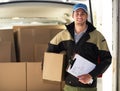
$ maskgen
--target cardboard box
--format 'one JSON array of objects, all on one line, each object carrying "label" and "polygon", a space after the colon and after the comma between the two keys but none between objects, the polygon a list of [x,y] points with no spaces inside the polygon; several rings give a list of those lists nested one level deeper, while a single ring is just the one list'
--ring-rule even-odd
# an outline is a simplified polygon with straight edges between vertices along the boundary
[{"label": "cardboard box", "polygon": [[0,63],[0,91],[27,91],[26,88],[26,63],[21,62],[21,63],[8,62],[6,63]]},{"label": "cardboard box", "polygon": [[11,47],[11,42],[0,42],[0,62],[10,62],[11,60],[11,49],[12,45]]},{"label": "cardboard box", "polygon": [[50,53],[45,52],[44,57],[43,72],[43,79],[52,81],[56,81],[61,82],[63,79],[63,69],[64,65],[63,67],[64,63],[64,54]]},{"label": "cardboard box", "polygon": [[[46,46],[44,46],[40,49],[39,48],[41,47],[38,45],[48,45],[49,42],[55,35],[56,34],[62,30],[66,28],[65,27],[64,25],[44,25],[42,26],[14,26],[13,28],[15,32],[16,36],[17,41],[16,39],[16,41],[18,58],[19,61],[28,62],[32,62],[41,61],[39,60],[43,58],[43,48],[44,49],[46,48]],[[42,56],[38,57],[37,55],[39,55],[40,51],[39,53],[36,49],[39,49],[39,52],[40,50],[42,55]]]},{"label": "cardboard box", "polygon": [[62,91],[62,83],[54,82],[44,81],[42,78],[42,73],[43,71],[41,69],[41,62],[27,62],[27,91]]},{"label": "cardboard box", "polygon": [[27,29],[25,30],[18,30],[16,34],[17,34],[16,38],[17,36],[16,40],[17,39],[16,41],[17,45],[16,43],[17,47],[17,52],[18,56],[17,60],[23,62],[28,62],[26,61],[32,62],[34,59],[34,40],[33,36],[32,31],[31,31]]},{"label": "cardboard box", "polygon": [[35,52],[34,55],[35,53],[35,62],[39,62],[44,60],[44,53],[47,49],[48,45],[46,44],[35,44],[35,50],[34,48]]},{"label": "cardboard box", "polygon": [[[0,43],[2,47],[1,48],[3,47],[2,45],[6,46],[7,48],[6,49],[1,49],[6,51],[8,49],[8,45],[9,45],[9,47],[10,49],[9,50],[11,50],[10,56],[11,55],[9,60],[5,60],[9,62],[9,61],[15,62],[16,61],[16,52],[15,52],[15,45],[14,44],[16,43],[14,42],[14,34],[13,34],[13,30],[12,29],[0,29]],[[4,43],[8,43],[8,45]],[[3,61],[2,59],[1,61]],[[8,42],[9,42],[9,43]],[[11,43],[11,44],[10,43]],[[4,47],[5,48],[5,47]],[[8,53],[9,53],[9,52]]]},{"label": "cardboard box", "polygon": [[16,63],[12,62],[7,63],[9,62],[5,63],[0,63],[0,91],[64,91],[62,90],[63,88],[63,83],[61,82],[54,82],[46,81],[42,79],[42,75],[43,71],[41,69],[41,62],[14,62]]}]

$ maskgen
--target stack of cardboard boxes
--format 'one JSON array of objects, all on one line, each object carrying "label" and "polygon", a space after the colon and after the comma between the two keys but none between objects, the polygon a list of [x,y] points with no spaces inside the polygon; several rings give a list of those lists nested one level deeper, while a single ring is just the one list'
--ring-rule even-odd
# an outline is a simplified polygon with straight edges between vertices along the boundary
[{"label": "stack of cardboard boxes", "polygon": [[[8,30],[8,32],[10,32],[11,36],[12,37],[8,37],[8,36],[9,35],[1,34],[2,31],[0,31],[0,50],[0,59],[1,63],[0,64],[0,76],[1,74],[0,81],[0,91],[62,91],[62,79],[61,82],[59,77],[59,81],[50,81],[50,79],[46,80],[43,79],[43,71],[41,65],[43,60],[44,60],[44,53],[46,50],[49,42],[55,35],[56,34],[65,28],[62,24],[61,26],[55,25],[46,25],[42,26],[14,26],[12,30]],[[53,60],[53,61],[57,67],[61,65],[62,67],[62,64],[63,56],[60,56],[59,63],[58,62]],[[4,38],[2,37],[7,37],[7,39],[10,41],[2,42],[1,43],[1,39],[3,41]],[[62,76],[61,75],[57,73],[57,75],[55,73],[54,76]],[[51,60],[48,60],[48,63],[46,64],[49,64]],[[45,57],[46,58],[48,59],[50,58],[49,57]],[[60,71],[59,67],[58,69],[55,69]],[[4,29],[3,33],[5,31]],[[8,34],[10,34],[9,33],[5,33]],[[57,62],[58,64],[55,63]]]}]

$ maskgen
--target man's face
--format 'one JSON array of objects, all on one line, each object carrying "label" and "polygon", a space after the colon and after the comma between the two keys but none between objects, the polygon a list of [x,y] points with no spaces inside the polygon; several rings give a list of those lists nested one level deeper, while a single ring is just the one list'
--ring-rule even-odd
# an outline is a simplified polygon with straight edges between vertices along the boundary
[{"label": "man's face", "polygon": [[88,14],[82,9],[76,9],[78,10],[74,11],[72,16],[75,22],[75,23],[79,24],[83,24],[86,23],[87,17],[88,19]]}]

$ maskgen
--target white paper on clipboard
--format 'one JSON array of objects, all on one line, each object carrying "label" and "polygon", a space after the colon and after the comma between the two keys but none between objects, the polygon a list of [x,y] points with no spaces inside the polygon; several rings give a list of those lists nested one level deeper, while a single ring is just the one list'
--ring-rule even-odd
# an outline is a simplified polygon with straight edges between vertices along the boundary
[{"label": "white paper on clipboard", "polygon": [[80,76],[81,75],[86,74],[93,70],[94,69],[96,65],[88,60],[84,58],[78,54],[75,54],[74,58],[72,59],[76,59],[73,65],[70,65],[67,70],[67,72],[71,74],[76,77]]}]

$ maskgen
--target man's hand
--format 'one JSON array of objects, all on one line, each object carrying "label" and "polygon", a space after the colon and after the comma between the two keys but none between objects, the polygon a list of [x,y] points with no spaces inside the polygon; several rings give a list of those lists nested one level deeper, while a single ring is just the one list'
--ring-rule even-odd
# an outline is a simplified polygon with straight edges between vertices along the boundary
[{"label": "man's hand", "polygon": [[79,81],[84,84],[90,84],[91,79],[92,81],[92,76],[89,74],[83,74],[85,75],[78,76]]}]

